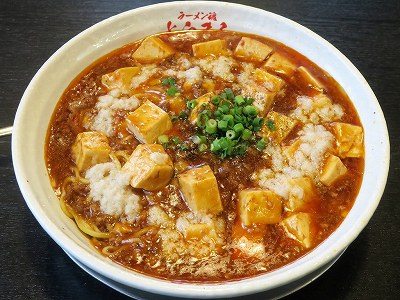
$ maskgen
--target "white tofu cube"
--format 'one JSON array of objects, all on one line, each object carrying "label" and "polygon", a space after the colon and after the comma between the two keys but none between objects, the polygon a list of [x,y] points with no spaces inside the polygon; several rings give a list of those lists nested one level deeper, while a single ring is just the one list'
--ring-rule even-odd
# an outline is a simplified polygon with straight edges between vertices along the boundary
[{"label": "white tofu cube", "polygon": [[277,73],[280,74],[290,77],[293,75],[296,69],[296,65],[293,63],[288,59],[282,55],[277,52],[275,52],[269,57],[263,67],[264,68],[268,70],[272,70]]},{"label": "white tofu cube", "polygon": [[243,236],[242,236],[236,240],[232,240],[232,247],[234,251],[233,254],[235,257],[244,258],[250,258],[254,257],[260,259],[265,258],[265,246],[262,239],[260,240],[254,240],[249,237]]},{"label": "white tofu cube", "polygon": [[336,146],[339,156],[343,158],[350,157],[359,157],[363,156],[364,151],[363,150],[363,131],[362,127],[345,123],[335,123],[333,126],[334,133],[336,137]]},{"label": "white tofu cube", "polygon": [[311,247],[312,243],[311,234],[311,216],[307,213],[296,213],[285,219],[281,223],[289,237],[298,241],[303,247],[307,248]]},{"label": "white tofu cube", "polygon": [[271,92],[267,91],[263,92],[259,91],[255,98],[254,97],[255,101],[253,103],[257,108],[260,116],[265,116],[274,104],[274,100],[277,94],[276,92]]},{"label": "white tofu cube", "polygon": [[169,110],[177,115],[179,115],[179,113],[186,109],[186,102],[184,98],[180,95],[177,96],[169,97],[168,96],[167,100],[169,104]]},{"label": "white tofu cube", "polygon": [[207,92],[211,92],[215,90],[215,86],[216,86],[215,82],[211,79],[209,78],[205,78],[203,81],[202,86]]},{"label": "white tofu cube", "polygon": [[332,106],[332,102],[331,99],[324,94],[320,94],[313,97],[313,108],[314,110],[327,108],[328,107]]},{"label": "white tofu cube", "polygon": [[151,36],[146,38],[145,38],[141,44],[132,55],[132,58],[140,62],[145,63],[154,62],[159,61],[168,57],[174,54],[175,50],[169,45],[157,37]]},{"label": "white tofu cube", "polygon": [[252,189],[244,190],[239,192],[239,201],[238,203],[240,218],[243,225],[248,226],[255,224],[275,224],[279,222],[281,218],[282,208],[282,203],[280,197],[271,191],[270,190]]},{"label": "white tofu cube", "polygon": [[267,225],[262,225],[258,224],[256,227],[252,227],[250,231],[248,227],[243,226],[240,217],[232,224],[231,233],[231,246],[233,250],[232,256],[240,258],[251,257],[256,257],[260,258],[264,257],[265,253],[264,237],[266,228]]},{"label": "white tofu cube", "polygon": [[330,154],[326,160],[321,172],[320,177],[320,181],[324,184],[328,186],[330,186],[338,179],[345,174],[346,174],[347,170],[346,166],[343,163],[339,157]]},{"label": "white tofu cube", "polygon": [[82,132],[77,135],[75,142],[72,147],[72,151],[73,157],[77,166],[80,171],[86,170],[93,165],[110,161],[109,155],[111,151],[111,149],[108,143],[108,139],[106,135],[100,132]]},{"label": "white tofu cube", "polygon": [[196,105],[192,110],[189,116],[189,121],[193,124],[191,125],[196,125],[197,123],[199,113],[200,113],[203,106],[202,107],[203,103],[205,105],[209,103],[210,103],[213,93],[207,93],[203,95],[196,99]]},{"label": "white tofu cube", "polygon": [[211,169],[208,165],[190,169],[185,172],[178,175],[178,179],[181,191],[190,209],[196,214],[203,212],[208,213],[217,214],[223,210],[222,203],[220,197],[217,181]]},{"label": "white tofu cube", "polygon": [[312,88],[318,90],[318,91],[322,91],[323,89],[323,87],[319,80],[314,77],[310,72],[310,71],[303,66],[301,66],[297,68],[296,72],[296,76],[298,77]]},{"label": "white tofu cube", "polygon": [[210,238],[216,238],[217,235],[216,235],[214,223],[207,224],[203,223],[199,223],[201,224],[190,224],[186,229],[185,235],[186,239],[195,239],[200,240],[204,237],[206,236]]},{"label": "white tofu cube", "polygon": [[252,97],[254,100],[253,105],[257,108],[259,116],[265,116],[272,106],[274,102],[275,97],[277,93],[275,92],[271,92],[255,83],[252,83],[248,85],[242,90],[242,96]]},{"label": "white tofu cube", "polygon": [[263,61],[272,51],[271,47],[257,40],[250,38],[246,37],[242,37],[234,51],[234,55],[238,57],[243,57],[248,59],[252,61],[259,62]]},{"label": "white tofu cube", "polygon": [[130,175],[130,185],[135,188],[139,188],[150,191],[158,190],[166,186],[172,177],[173,173],[173,165],[171,159],[162,146],[157,144],[139,144],[135,149],[128,160],[122,168],[122,170]]},{"label": "white tofu cube", "polygon": [[172,127],[172,123],[167,113],[156,105],[149,101],[147,101],[143,104],[133,112],[129,114],[126,119],[127,126],[129,131],[134,134],[137,139],[143,143],[154,143],[160,135],[161,135]]},{"label": "white tofu cube", "polygon": [[281,143],[285,139],[298,123],[298,121],[282,114],[272,111],[270,111],[265,118],[265,121],[260,134],[267,138],[271,138],[278,143]]},{"label": "white tofu cube", "polygon": [[305,208],[307,204],[311,202],[312,198],[316,195],[315,193],[315,189],[313,181],[308,177],[300,177],[298,178],[287,180],[290,185],[290,195],[288,201],[284,203],[286,211],[297,212]]},{"label": "white tofu cube", "polygon": [[192,45],[192,48],[194,57],[201,58],[209,55],[213,55],[216,56],[229,54],[225,40],[218,39],[218,40],[203,42],[195,44]]},{"label": "white tofu cube", "polygon": [[261,83],[263,87],[272,92],[279,92],[285,84],[284,80],[263,70],[259,68],[257,68],[254,72],[254,77],[256,81],[257,82]]},{"label": "white tofu cube", "polygon": [[106,74],[102,76],[102,84],[109,89],[115,89],[117,88],[125,92],[130,90],[133,77],[139,74],[140,70],[140,67],[124,67],[126,68],[122,68],[118,69],[111,73]]}]

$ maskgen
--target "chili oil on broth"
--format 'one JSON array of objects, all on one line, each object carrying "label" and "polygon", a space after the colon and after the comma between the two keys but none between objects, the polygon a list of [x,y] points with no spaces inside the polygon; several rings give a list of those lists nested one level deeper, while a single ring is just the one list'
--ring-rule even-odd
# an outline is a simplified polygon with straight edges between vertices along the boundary
[{"label": "chili oil on broth", "polygon": [[[96,61],[82,72],[68,87],[59,101],[48,129],[46,159],[50,178],[64,212],[76,221],[80,229],[87,234],[95,248],[114,261],[130,269],[159,278],[195,282],[211,282],[241,279],[270,271],[301,257],[328,237],[341,223],[353,204],[361,183],[364,164],[361,122],[351,102],[338,84],[331,77],[302,55],[276,41],[253,35],[228,31],[191,31],[156,34],[156,47],[167,45],[162,51],[174,51],[167,58],[152,60],[131,57],[144,41],[139,41],[123,47]],[[262,118],[264,123],[260,131],[252,132],[250,140],[244,141],[243,130],[238,143],[246,142],[246,154],[223,158],[221,152],[211,151],[213,141],[222,137],[208,133],[190,120],[197,106],[188,108],[188,102],[208,94],[222,95],[227,89],[245,99],[254,98],[258,114],[253,118]],[[167,183],[155,190],[130,186],[130,170],[121,171],[135,149],[139,149],[143,138],[129,128],[129,116],[145,104],[147,99],[168,114],[172,127],[158,133],[169,141],[163,144],[160,137],[149,145],[162,143],[166,153],[155,154],[157,159],[169,157],[173,165],[173,175]],[[209,165],[213,177],[210,182],[216,182],[222,211],[211,209],[205,212],[197,209],[182,192],[183,179],[179,175],[202,169]],[[110,156],[95,158],[85,168],[78,157],[87,155],[76,150],[77,136],[83,132],[103,132]],[[223,39],[227,46],[204,47],[195,58],[191,45]],[[120,76],[114,71],[128,67],[139,67],[137,74]],[[209,109],[213,119],[219,106],[208,102],[202,110]],[[176,89],[175,95],[170,96],[172,87]],[[174,78],[175,84],[164,80]],[[235,100],[226,100],[235,106]]]}]

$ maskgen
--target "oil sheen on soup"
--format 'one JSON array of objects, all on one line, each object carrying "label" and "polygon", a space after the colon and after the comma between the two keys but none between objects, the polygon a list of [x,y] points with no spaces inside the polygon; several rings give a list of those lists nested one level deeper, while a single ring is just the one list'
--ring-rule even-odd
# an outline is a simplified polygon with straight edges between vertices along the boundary
[{"label": "oil sheen on soup", "polygon": [[341,87],[326,73],[305,57],[278,42],[258,36],[230,31],[183,31],[157,34],[123,47],[100,59],[84,70],[68,87],[58,103],[49,126],[46,147],[46,160],[51,181],[64,213],[74,220],[96,249],[115,262],[133,270],[163,279],[195,282],[210,282],[240,279],[274,270],[304,255],[323,241],[338,227],[350,210],[360,187],[364,165],[363,129],[356,111]]}]

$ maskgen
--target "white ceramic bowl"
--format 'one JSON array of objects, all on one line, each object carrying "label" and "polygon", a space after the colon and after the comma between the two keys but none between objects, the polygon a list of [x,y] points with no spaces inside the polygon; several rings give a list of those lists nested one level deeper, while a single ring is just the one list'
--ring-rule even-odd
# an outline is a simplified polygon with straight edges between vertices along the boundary
[{"label": "white ceramic bowl", "polygon": [[[182,297],[212,298],[236,296],[277,289],[302,279],[331,262],[353,241],[369,221],[379,202],[386,183],[389,163],[389,141],[385,120],[377,100],[364,78],[348,59],[329,43],[311,31],[296,23],[280,16],[258,9],[232,3],[184,1],[159,4],[140,8],[117,15],[95,25],[75,37],[63,46],[41,67],[28,86],[22,98],[16,115],[12,140],[13,162],[18,183],[27,204],[38,221],[51,237],[66,251],[87,268],[106,278],[124,286],[158,294]],[[157,279],[127,270],[102,256],[91,246],[72,220],[65,216],[59,207],[59,202],[51,188],[44,158],[44,150],[46,133],[52,113],[58,100],[68,85],[84,68],[100,57],[117,48],[151,34],[167,30],[168,22],[177,29],[182,29],[186,21],[190,21],[192,26],[199,28],[204,21],[194,20],[184,17],[181,21],[178,17],[182,11],[189,15],[199,12],[216,12],[216,20],[210,20],[212,27],[218,29],[223,21],[227,25],[227,29],[257,34],[279,41],[305,55],[336,79],[352,100],[358,112],[365,130],[365,142],[366,150],[364,179],[358,196],[353,207],[345,220],[330,237],[308,254],[292,263],[267,274],[244,280],[219,284],[179,284]]]}]

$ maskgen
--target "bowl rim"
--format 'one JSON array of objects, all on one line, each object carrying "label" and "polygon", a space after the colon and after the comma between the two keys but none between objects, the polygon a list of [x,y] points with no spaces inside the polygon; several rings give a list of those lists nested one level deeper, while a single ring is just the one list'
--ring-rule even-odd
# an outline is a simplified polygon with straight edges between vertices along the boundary
[{"label": "bowl rim", "polygon": [[[214,1],[177,1],[149,5],[123,12],[97,23],[75,36],[57,50],[42,66],[37,72],[29,84],[23,95],[16,114],[14,124],[14,130],[12,136],[12,158],[17,181],[23,196],[29,208],[40,224],[56,243],[81,262],[93,270],[105,276],[129,286],[150,292],[179,297],[197,297],[202,298],[236,296],[244,295],[278,287],[285,282],[293,281],[321,267],[330,257],[346,248],[358,235],[367,224],[379,203],[385,187],[389,169],[390,153],[389,137],[385,120],[377,99],[362,75],[344,55],[327,41],[309,29],[285,17],[260,9],[240,4]],[[44,209],[35,198],[30,185],[26,182],[25,169],[21,156],[24,148],[23,133],[26,126],[23,121],[23,117],[28,108],[30,94],[41,77],[46,71],[56,57],[83,38],[87,37],[98,29],[126,16],[140,12],[150,11],[154,9],[165,9],[185,4],[187,6],[211,5],[219,8],[228,6],[249,11],[267,16],[275,20],[289,24],[306,35],[311,37],[334,53],[358,79],[362,83],[379,120],[384,143],[382,144],[383,164],[380,169],[381,179],[376,187],[375,197],[368,206],[362,220],[353,227],[346,236],[337,236],[334,253],[316,256],[311,255],[319,246],[306,255],[312,262],[300,263],[298,267],[289,273],[285,271],[292,263],[271,272],[242,280],[219,283],[207,283],[203,284],[189,283],[178,283],[155,278],[132,271],[119,269],[112,263],[108,263],[94,256],[89,252],[79,248],[73,240],[69,237],[48,218]],[[134,280],[140,280],[139,284]],[[295,262],[303,259],[299,258]]]}]

